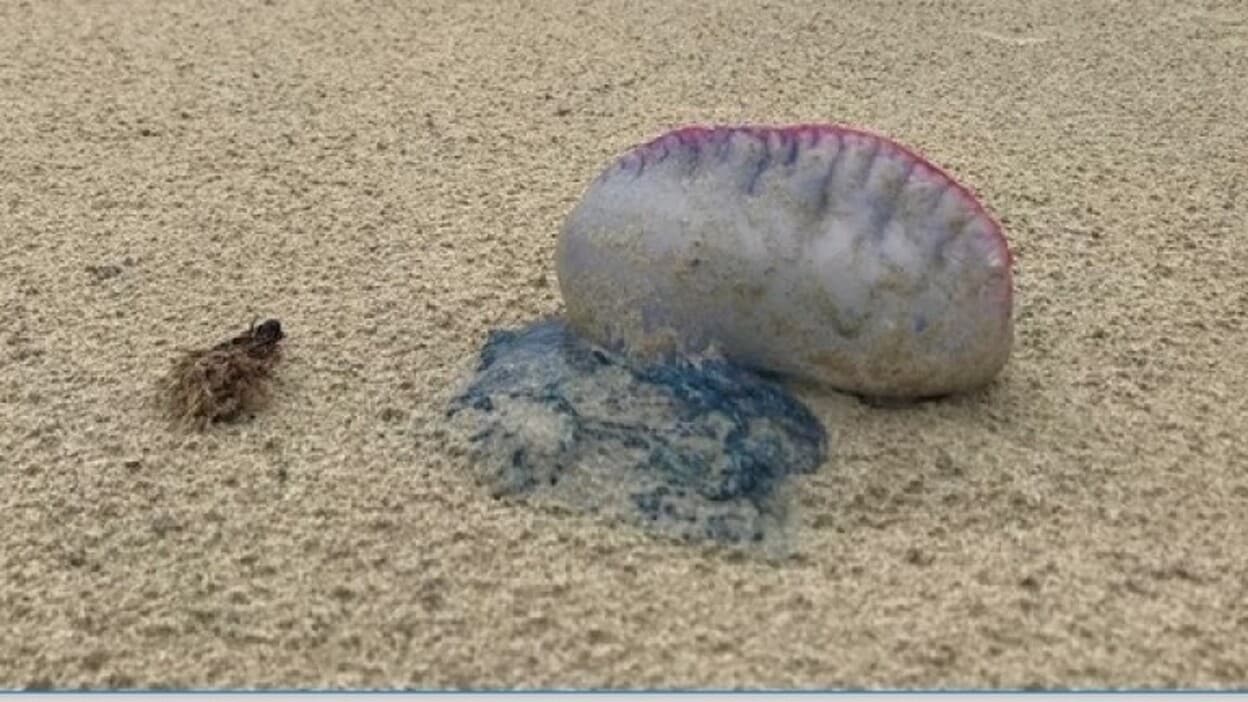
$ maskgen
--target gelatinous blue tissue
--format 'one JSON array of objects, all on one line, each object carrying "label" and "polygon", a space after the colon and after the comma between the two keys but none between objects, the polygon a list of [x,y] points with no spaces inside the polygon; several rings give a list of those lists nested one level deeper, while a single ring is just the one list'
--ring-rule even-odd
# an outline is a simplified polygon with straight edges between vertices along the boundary
[{"label": "gelatinous blue tissue", "polygon": [[547,502],[628,521],[679,538],[732,545],[775,544],[784,541],[791,499],[784,488],[787,475],[813,472],[823,462],[827,446],[826,431],[808,409],[779,384],[721,359],[680,359],[642,365],[588,343],[570,331],[562,320],[547,320],[519,330],[491,331],[468,382],[451,402],[448,414],[464,431],[473,463],[493,494]]}]

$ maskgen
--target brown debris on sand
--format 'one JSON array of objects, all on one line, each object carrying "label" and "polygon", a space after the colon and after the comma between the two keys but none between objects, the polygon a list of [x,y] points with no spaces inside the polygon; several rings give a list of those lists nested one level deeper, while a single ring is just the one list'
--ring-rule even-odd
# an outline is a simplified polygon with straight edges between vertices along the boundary
[{"label": "brown debris on sand", "polygon": [[269,401],[273,369],[281,358],[282,350],[280,343],[285,335],[278,320],[270,319],[258,325],[253,323],[247,331],[210,348],[183,351],[160,383],[160,400],[171,419],[177,423],[202,430],[213,423],[233,420],[244,413],[252,413],[264,407]]}]

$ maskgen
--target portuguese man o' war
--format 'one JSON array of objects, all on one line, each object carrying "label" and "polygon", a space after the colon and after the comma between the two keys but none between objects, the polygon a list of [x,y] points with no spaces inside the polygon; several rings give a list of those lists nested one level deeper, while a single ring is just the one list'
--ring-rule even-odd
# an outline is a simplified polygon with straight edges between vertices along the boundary
[{"label": "portuguese man o' war", "polygon": [[825,461],[827,430],[788,389],[788,383],[882,399],[930,398],[984,387],[1002,370],[1013,340],[1011,256],[1000,227],[970,191],[926,159],[882,136],[834,124],[789,127],[687,127],[627,150],[592,181],[566,221],[557,243],[556,266],[567,318],[538,321],[524,329],[491,332],[464,387],[453,398],[448,414],[464,431],[478,473],[494,494],[521,497],[619,518],[688,540],[773,547],[787,541],[791,525],[787,476],[812,472]]}]

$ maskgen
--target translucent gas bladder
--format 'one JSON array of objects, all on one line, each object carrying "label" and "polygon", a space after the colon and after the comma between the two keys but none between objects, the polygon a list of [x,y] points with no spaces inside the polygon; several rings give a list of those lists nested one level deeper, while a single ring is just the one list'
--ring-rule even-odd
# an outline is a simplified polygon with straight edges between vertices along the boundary
[{"label": "translucent gas bladder", "polygon": [[734,362],[834,389],[880,397],[930,397],[973,389],[992,381],[1007,361],[1012,343],[1010,254],[998,225],[972,194],[931,163],[884,137],[842,127],[821,125],[778,128],[687,128],[629,150],[594,180],[566,221],[557,246],[558,278],[572,328],[596,342],[640,354],[700,352],[713,346]]}]

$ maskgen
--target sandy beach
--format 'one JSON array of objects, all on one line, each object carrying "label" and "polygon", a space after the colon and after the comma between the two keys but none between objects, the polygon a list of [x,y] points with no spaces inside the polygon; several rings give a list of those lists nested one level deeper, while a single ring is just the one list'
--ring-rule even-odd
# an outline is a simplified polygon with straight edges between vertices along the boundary
[{"label": "sandy beach", "polygon": [[[304,2],[7,2],[0,3],[0,513],[0,687],[1241,687],[1248,686],[1248,10],[1242,2],[841,2]],[[841,122],[867,126],[918,149],[974,189],[1004,225],[1015,259],[1015,350],[1003,374],[986,391],[906,408],[872,407],[846,395],[802,393],[830,434],[827,463],[797,481],[798,553],[777,563],[672,542],[584,515],[490,499],[460,452],[448,450],[444,403],[487,333],[561,311],[552,258],[559,226],[590,180],[620,151],[681,124]],[[172,429],[151,403],[153,386],[180,348],[210,345],[261,318],[278,317],[289,335],[272,406],[250,419],[197,433]]]}]

